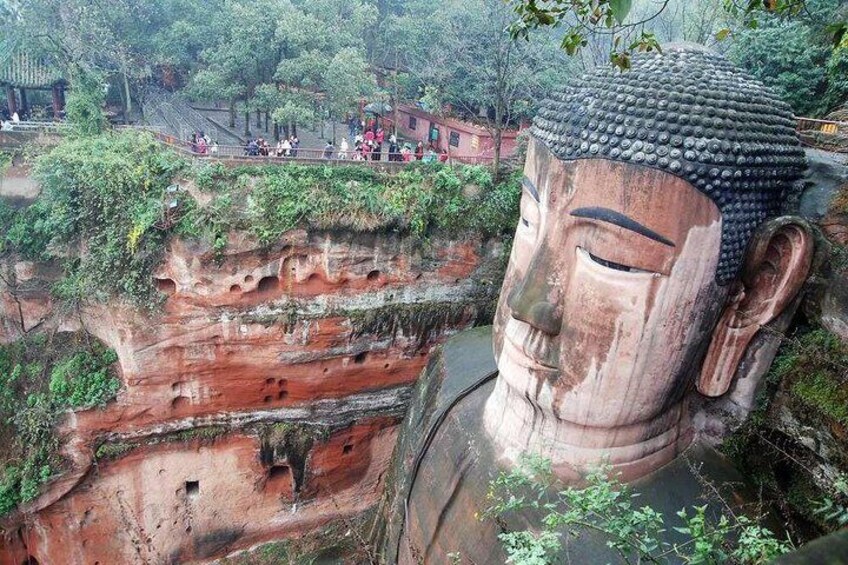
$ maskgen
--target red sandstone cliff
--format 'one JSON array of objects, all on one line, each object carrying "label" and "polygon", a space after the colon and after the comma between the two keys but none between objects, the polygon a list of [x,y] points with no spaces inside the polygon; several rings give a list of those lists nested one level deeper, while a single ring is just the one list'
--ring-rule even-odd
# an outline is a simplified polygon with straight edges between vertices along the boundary
[{"label": "red sandstone cliff", "polygon": [[69,413],[62,424],[63,450],[71,467],[23,510],[1,520],[0,565],[23,563],[142,563],[201,562],[265,541],[302,535],[330,522],[355,517],[375,505],[409,391],[434,343],[486,316],[498,289],[501,248],[496,242],[432,240],[422,245],[399,236],[293,231],[273,249],[259,249],[248,237],[233,233],[225,256],[217,258],[209,251],[176,239],[155,276],[158,287],[167,297],[159,313],[149,315],[114,302],[68,314],[52,303],[48,289],[56,273],[47,265],[21,262],[6,266],[13,275],[2,289],[0,340],[11,341],[25,331],[85,329],[117,351],[124,388],[107,408]]}]

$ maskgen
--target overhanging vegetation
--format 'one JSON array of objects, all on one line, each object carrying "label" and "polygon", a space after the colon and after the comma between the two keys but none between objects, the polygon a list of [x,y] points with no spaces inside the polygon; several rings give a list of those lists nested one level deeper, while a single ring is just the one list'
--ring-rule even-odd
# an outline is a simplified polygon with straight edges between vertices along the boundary
[{"label": "overhanging vegetation", "polygon": [[[160,302],[151,278],[171,236],[205,240],[217,253],[223,253],[230,230],[249,231],[263,245],[275,244],[286,231],[297,228],[362,232],[393,232],[406,234],[423,244],[432,236],[457,237],[474,234],[489,238],[511,232],[517,220],[520,185],[516,173],[495,184],[489,171],[481,166],[416,165],[395,174],[381,173],[367,168],[289,165],[244,166],[230,169],[218,164],[191,165],[158,144],[149,134],[126,131],[68,140],[37,160],[34,172],[42,187],[42,196],[30,206],[16,210],[0,201],[0,251],[34,260],[55,260],[62,264],[64,275],[54,289],[55,295],[70,304],[120,297],[135,305],[152,308]],[[206,195],[207,204],[201,206],[191,193]]]}]

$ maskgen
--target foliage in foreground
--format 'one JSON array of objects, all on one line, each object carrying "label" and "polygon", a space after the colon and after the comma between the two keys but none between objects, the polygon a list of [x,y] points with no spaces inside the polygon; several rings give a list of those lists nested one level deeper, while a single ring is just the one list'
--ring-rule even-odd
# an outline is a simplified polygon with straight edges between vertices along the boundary
[{"label": "foliage in foreground", "polygon": [[117,360],[116,354],[88,336],[54,336],[50,339],[42,333],[0,347],[0,442],[5,447],[0,459],[0,515],[10,512],[20,503],[30,501],[38,495],[40,486],[56,473],[61,462],[57,454],[58,442],[54,429],[59,414],[65,409],[84,409],[103,405],[115,396],[120,385],[112,367]]},{"label": "foliage in foreground", "polygon": [[602,466],[590,472],[586,477],[587,487],[578,489],[570,487],[558,492],[554,488],[554,477],[550,462],[537,456],[528,456],[511,472],[501,474],[491,482],[488,496],[490,504],[483,518],[507,519],[510,514],[527,510],[539,512],[543,517],[537,527],[531,530],[506,531],[499,536],[510,562],[519,565],[544,565],[563,562],[563,532],[575,537],[588,533],[600,534],[622,563],[667,563],[682,560],[687,563],[725,563],[756,564],[765,563],[792,548],[791,542],[778,540],[772,532],[746,516],[734,513],[729,509],[715,520],[707,505],[681,509],[677,514],[680,525],[672,528],[687,541],[674,544],[667,542],[665,536],[668,517],[649,506],[636,506],[637,494],[610,474],[609,466]]},{"label": "foliage in foreground", "polygon": [[[412,166],[394,175],[359,167],[277,165],[228,168],[204,163],[192,169],[146,134],[127,131],[67,140],[37,161],[36,174],[44,192],[32,206],[17,211],[0,202],[0,253],[18,253],[32,260],[54,260],[62,263],[64,274],[53,293],[71,305],[120,297],[137,306],[152,308],[159,303],[152,276],[172,235],[203,239],[217,255],[225,250],[228,231],[239,229],[253,233],[264,246],[276,243],[284,232],[299,227],[332,230],[409,233],[423,243],[432,235],[458,235],[472,233],[488,236],[510,232],[517,221],[520,186],[516,174],[497,184],[484,167]],[[183,174],[211,197],[209,204],[200,207],[187,190],[167,191]]]}]

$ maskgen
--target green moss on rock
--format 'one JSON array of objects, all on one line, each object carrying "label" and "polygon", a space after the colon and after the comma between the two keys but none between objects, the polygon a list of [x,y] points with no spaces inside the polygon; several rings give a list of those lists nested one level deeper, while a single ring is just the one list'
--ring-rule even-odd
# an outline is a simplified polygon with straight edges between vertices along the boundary
[{"label": "green moss on rock", "polygon": [[773,365],[768,378],[770,382],[777,384],[787,392],[794,408],[809,421],[816,422],[831,420],[842,425],[848,425],[848,365],[848,346],[841,341],[838,336],[823,329],[818,329],[788,340],[782,348]]},{"label": "green moss on rock", "polygon": [[[725,439],[722,449],[763,493],[764,499],[774,501],[793,530],[803,538],[815,537],[833,529],[834,524],[826,522],[818,511],[824,500],[836,496],[834,489],[827,487],[827,479],[819,470],[819,455],[807,446],[803,437],[796,437],[799,432],[786,428],[786,411],[804,427],[819,430],[825,435],[848,425],[848,346],[835,335],[823,329],[815,329],[785,339],[767,377],[767,389],[763,394],[756,410],[741,428]],[[846,444],[843,438],[834,436],[830,464],[844,465]]]},{"label": "green moss on rock", "polygon": [[174,443],[185,443],[197,441],[206,442],[212,442],[232,431],[226,426],[204,426],[184,430],[152,435],[138,440],[118,440],[102,442],[95,451],[95,458],[100,461],[107,461],[119,459],[135,449],[144,446]]},{"label": "green moss on rock", "polygon": [[0,443],[4,448],[0,454],[0,515],[12,511],[18,504],[32,500],[40,494],[41,486],[61,471],[63,463],[58,454],[59,442],[55,429],[62,412],[69,409],[84,409],[103,405],[114,397],[120,386],[115,370],[116,354],[88,334],[33,334],[13,343],[0,346]]}]

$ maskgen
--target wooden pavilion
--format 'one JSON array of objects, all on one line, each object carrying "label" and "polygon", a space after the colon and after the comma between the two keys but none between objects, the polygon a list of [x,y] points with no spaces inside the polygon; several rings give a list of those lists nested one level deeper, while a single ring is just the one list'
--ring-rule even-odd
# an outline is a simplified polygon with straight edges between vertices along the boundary
[{"label": "wooden pavilion", "polygon": [[51,64],[44,57],[40,57],[18,48],[14,47],[10,49],[0,50],[0,85],[5,89],[9,114],[16,112],[22,115],[27,114],[30,109],[27,97],[27,90],[51,90],[54,118],[59,118],[65,104],[64,93],[66,82],[58,68]]}]

